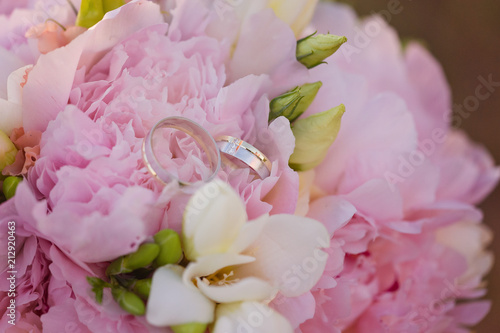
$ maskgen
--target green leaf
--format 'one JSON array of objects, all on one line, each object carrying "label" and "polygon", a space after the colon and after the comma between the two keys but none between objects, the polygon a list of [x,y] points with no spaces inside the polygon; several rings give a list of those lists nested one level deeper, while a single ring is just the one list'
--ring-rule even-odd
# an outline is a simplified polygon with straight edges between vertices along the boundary
[{"label": "green leaf", "polygon": [[188,324],[187,324],[171,326],[172,331],[175,333],[203,333],[206,331],[208,324],[198,323],[190,323]]},{"label": "green leaf", "polygon": [[126,1],[122,0],[102,0],[103,4],[104,13],[106,13],[113,10],[118,8],[124,5]]},{"label": "green leaf", "polygon": [[102,0],[82,0],[79,12],[77,16],[76,23],[77,26],[81,26],[86,28],[90,28],[102,19],[105,13],[104,12]]},{"label": "green leaf", "polygon": [[308,68],[312,68],[324,62],[324,60],[333,54],[339,49],[341,45],[347,41],[347,38],[343,36],[339,36],[328,34],[320,34],[316,35],[315,33],[302,39],[297,42],[296,57],[298,61]]},{"label": "green leaf", "polygon": [[91,27],[97,23],[103,18],[106,13],[117,8],[125,4],[124,0],[82,0],[81,4],[80,9],[77,16],[76,23],[77,26],[81,26],[87,28]]},{"label": "green leaf", "polygon": [[11,198],[15,195],[17,188],[19,184],[22,180],[24,178],[20,177],[8,176],[3,182],[3,193],[5,197],[7,200]]},{"label": "green leaf", "polygon": [[173,230],[169,229],[165,229],[160,231],[154,235],[154,239],[155,243],[159,245],[160,251],[155,261],[158,266],[163,266],[169,264],[177,264],[181,260],[183,256],[180,237],[178,233]]},{"label": "green leaf", "polygon": [[292,123],[306,111],[313,101],[322,85],[320,81],[312,83],[308,83],[301,86],[297,87],[290,91],[273,99],[270,103],[270,109],[269,122],[281,116],[285,117]]},{"label": "green leaf", "polygon": [[291,128],[296,140],[294,151],[290,158],[289,163],[290,167],[297,171],[306,171],[315,167],[321,163],[325,157],[331,145],[335,140],[341,125],[341,118],[345,111],[345,107],[342,103],[340,106],[331,109],[327,111],[312,115],[306,118],[297,120]]},{"label": "green leaf", "polygon": [[110,284],[99,278],[95,277],[88,277],[86,278],[88,282],[92,287],[92,291],[94,292],[97,303],[101,304],[102,303],[103,293],[103,289],[106,288],[110,287]]}]

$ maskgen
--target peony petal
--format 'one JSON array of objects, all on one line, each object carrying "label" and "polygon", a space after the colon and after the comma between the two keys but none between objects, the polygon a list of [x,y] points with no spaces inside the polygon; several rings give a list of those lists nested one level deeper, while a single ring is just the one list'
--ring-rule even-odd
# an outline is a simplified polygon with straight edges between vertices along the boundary
[{"label": "peony petal", "polygon": [[403,218],[403,205],[402,198],[398,191],[392,190],[386,181],[379,179],[374,179],[367,182],[353,191],[343,197],[355,206],[358,211],[375,219],[379,222],[384,222],[394,220],[399,220]]},{"label": "peony petal", "polygon": [[177,325],[195,322],[204,323],[209,323],[213,321],[215,304],[204,296],[195,288],[191,288],[185,285],[182,281],[183,267],[174,265],[169,265],[158,268],[154,273],[146,311],[146,320],[151,324],[155,326],[168,326]]},{"label": "peony petal", "polygon": [[332,234],[337,230],[344,226],[349,222],[356,212],[356,208],[349,202],[339,197],[333,196],[326,196],[312,202],[307,216],[323,223],[328,230]]},{"label": "peony petal", "polygon": [[470,303],[460,304],[450,311],[450,315],[456,318],[457,322],[465,325],[472,326],[476,325],[487,315],[491,308],[491,301],[479,301]]},{"label": "peony petal", "polygon": [[[248,20],[243,23],[240,37],[236,46],[232,60],[229,66],[230,69],[229,80],[232,81],[250,74],[270,74],[275,70],[281,66],[287,67],[296,62],[295,54],[296,40],[294,35],[287,25],[276,17],[272,10],[269,9],[250,16]],[[268,31],[273,31],[272,35]],[[282,92],[288,90],[285,88]],[[292,86],[287,88],[293,88],[293,83]]]},{"label": "peony petal", "polygon": [[212,333],[244,332],[261,333],[292,333],[293,329],[289,322],[280,314],[263,304],[255,302],[246,302],[242,303],[223,304],[218,305],[216,312],[216,321]]},{"label": "peony petal", "polygon": [[441,66],[437,61],[424,46],[416,42],[409,43],[405,50],[405,60],[408,73],[408,78],[414,89],[413,90],[418,96],[418,104],[420,107],[411,109],[417,129],[422,138],[431,138],[433,130],[437,128],[442,129],[448,128],[447,120],[452,109],[451,104],[451,94],[449,86]]},{"label": "peony petal", "polygon": [[286,316],[294,328],[296,328],[301,324],[307,320],[313,318],[315,312],[316,302],[314,296],[309,292],[308,292],[300,296],[291,298],[287,298],[280,295],[274,299],[270,305],[280,313]]}]

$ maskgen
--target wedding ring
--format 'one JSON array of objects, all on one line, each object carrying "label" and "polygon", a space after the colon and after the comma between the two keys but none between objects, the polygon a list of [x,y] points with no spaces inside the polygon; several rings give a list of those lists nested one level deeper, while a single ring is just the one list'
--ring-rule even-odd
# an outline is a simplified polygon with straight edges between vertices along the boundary
[{"label": "wedding ring", "polygon": [[259,150],[250,144],[238,138],[230,136],[222,136],[217,139],[217,144],[221,152],[230,157],[239,160],[255,171],[262,180],[270,175],[272,164],[268,158]]},{"label": "wedding ring", "polygon": [[193,183],[180,179],[165,169],[160,163],[153,150],[153,134],[158,130],[164,128],[170,128],[178,130],[187,134],[195,140],[205,153],[208,160],[208,164],[210,169],[210,174],[206,177],[197,182],[209,182],[216,176],[220,168],[221,163],[221,159],[218,147],[213,137],[202,127],[196,123],[186,118],[180,117],[169,117],[161,120],[155,124],[144,140],[142,147],[142,153],[144,161],[150,173],[152,174],[164,184],[168,184],[173,181],[177,181],[181,185],[192,185]]}]

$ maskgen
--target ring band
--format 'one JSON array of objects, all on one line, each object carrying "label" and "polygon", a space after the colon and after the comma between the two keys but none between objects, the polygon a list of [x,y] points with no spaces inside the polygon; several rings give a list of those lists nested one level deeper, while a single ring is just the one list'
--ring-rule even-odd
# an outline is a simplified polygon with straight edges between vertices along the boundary
[{"label": "ring band", "polygon": [[262,152],[250,144],[238,138],[230,136],[222,136],[217,139],[217,144],[221,152],[225,154],[233,157],[241,161],[257,173],[261,179],[263,179],[269,176],[271,172],[272,163],[270,161]]},{"label": "ring band", "polygon": [[156,130],[163,128],[171,128],[176,129],[185,133],[192,137],[204,151],[206,153],[211,173],[209,177],[199,181],[207,182],[211,181],[217,174],[220,168],[221,163],[221,159],[218,147],[213,137],[202,127],[196,123],[186,118],[180,117],[168,117],[157,122],[145,138],[142,147],[142,153],[144,161],[149,171],[164,184],[169,184],[172,180],[176,180],[179,184],[185,186],[194,184],[180,179],[169,172],[161,165],[153,151],[153,135]]}]

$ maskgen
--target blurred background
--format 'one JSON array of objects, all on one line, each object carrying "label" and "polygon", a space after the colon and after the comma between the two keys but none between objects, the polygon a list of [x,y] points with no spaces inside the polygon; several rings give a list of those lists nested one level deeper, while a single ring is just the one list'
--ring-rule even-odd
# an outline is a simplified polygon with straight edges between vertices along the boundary
[{"label": "blurred background", "polygon": [[[421,0],[417,1],[399,0],[403,9],[400,14],[393,15],[390,24],[396,28],[403,40],[409,38],[422,40],[442,65],[449,81],[453,95],[453,104],[462,104],[466,97],[475,94],[479,76],[488,77],[491,73],[493,81],[500,82],[500,0],[490,0],[469,1],[461,0]],[[490,313],[481,324],[476,327],[476,333],[496,333],[500,331],[500,187],[496,189],[481,205],[485,215],[485,222],[495,233],[496,237],[491,247],[496,256],[496,264],[488,277],[489,299],[493,300],[493,307]],[[500,88],[496,88],[491,97],[481,102],[478,110],[472,113],[460,126],[473,140],[482,144],[490,151],[496,162],[500,165]],[[360,15],[364,16],[387,9],[389,4],[395,0],[343,0],[355,8]]]}]

